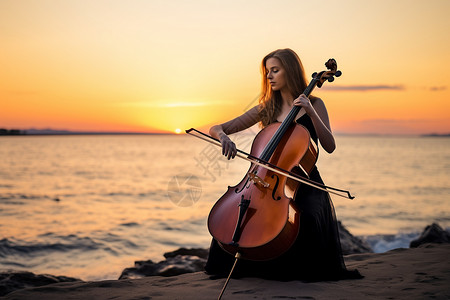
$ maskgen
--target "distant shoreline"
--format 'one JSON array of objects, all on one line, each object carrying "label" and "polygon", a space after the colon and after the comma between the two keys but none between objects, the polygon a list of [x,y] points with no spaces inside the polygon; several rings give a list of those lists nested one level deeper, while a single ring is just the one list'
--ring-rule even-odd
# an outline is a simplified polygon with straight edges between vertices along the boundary
[{"label": "distant shoreline", "polygon": [[433,134],[426,134],[420,135],[423,137],[450,137],[450,133],[446,134],[435,134],[431,133]]},{"label": "distant shoreline", "polygon": [[169,133],[171,132],[163,133],[141,132],[85,132],[79,131],[59,130],[45,129],[41,130],[37,129],[22,130],[14,129],[0,129],[0,136],[47,136],[56,135],[60,136],[65,135],[175,135],[175,133]]}]

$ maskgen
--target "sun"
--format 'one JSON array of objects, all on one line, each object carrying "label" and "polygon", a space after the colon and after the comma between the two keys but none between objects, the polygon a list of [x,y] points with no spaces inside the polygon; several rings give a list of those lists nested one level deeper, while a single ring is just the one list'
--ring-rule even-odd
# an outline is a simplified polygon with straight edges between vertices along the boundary
[{"label": "sun", "polygon": [[177,128],[176,130],[175,128],[175,133],[178,134],[179,134],[183,131],[181,129]]}]

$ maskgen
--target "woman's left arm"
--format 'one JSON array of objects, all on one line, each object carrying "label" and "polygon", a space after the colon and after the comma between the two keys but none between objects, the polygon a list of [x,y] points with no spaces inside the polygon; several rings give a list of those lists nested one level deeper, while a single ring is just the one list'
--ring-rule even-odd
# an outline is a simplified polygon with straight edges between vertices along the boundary
[{"label": "woman's left arm", "polygon": [[330,127],[328,115],[327,110],[324,103],[320,98],[316,98],[313,105],[308,97],[303,94],[296,99],[295,99],[293,103],[294,105],[303,107],[308,115],[309,115],[312,121],[321,145],[322,145],[323,149],[329,153],[332,153],[336,147],[335,140]]}]

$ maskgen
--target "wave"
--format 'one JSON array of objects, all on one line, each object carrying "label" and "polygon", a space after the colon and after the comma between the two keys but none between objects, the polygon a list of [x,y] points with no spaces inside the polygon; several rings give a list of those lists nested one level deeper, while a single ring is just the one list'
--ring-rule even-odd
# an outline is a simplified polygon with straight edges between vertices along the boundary
[{"label": "wave", "polygon": [[[30,200],[48,200],[48,199],[56,201],[60,201],[59,197],[57,196],[53,196],[38,194],[32,194],[12,193],[3,193],[5,194],[0,194],[0,200],[3,200],[9,204],[18,204],[20,205],[25,204],[25,201]],[[66,194],[65,197],[68,197],[75,196],[74,194]]]},{"label": "wave", "polygon": [[380,253],[388,251],[393,249],[400,248],[408,248],[411,241],[419,237],[420,233],[418,232],[412,232],[408,233],[404,233],[385,235],[372,235],[360,237],[365,241],[371,246],[372,250],[376,253]]},{"label": "wave", "polygon": [[12,238],[5,238],[0,240],[0,258],[13,257],[31,258],[58,253],[62,253],[67,254],[68,252],[91,253],[101,251],[113,256],[119,256],[124,253],[125,249],[135,248],[139,248],[139,246],[132,242],[115,235],[107,233],[100,239],[94,239],[90,237],[81,237],[73,234],[64,236],[58,236],[51,233],[46,233],[38,237],[40,241],[25,241]]},{"label": "wave", "polygon": [[[367,235],[359,237],[370,245],[372,249],[375,253],[382,253],[391,250],[399,248],[409,248],[412,241],[418,238],[423,233],[418,231],[413,231],[411,232],[405,232],[394,234],[387,234]],[[450,233],[450,228],[445,228],[446,231]]]},{"label": "wave", "polygon": [[74,236],[68,236],[66,237],[61,237],[61,241],[52,243],[38,242],[28,242],[14,239],[14,238],[9,239],[7,238],[0,240],[0,257],[14,256],[31,257],[42,255],[42,253],[49,254],[53,252],[65,252],[77,250],[84,251],[95,251],[101,249],[105,250],[107,247],[101,243],[96,242],[87,237],[83,238],[78,238]]}]

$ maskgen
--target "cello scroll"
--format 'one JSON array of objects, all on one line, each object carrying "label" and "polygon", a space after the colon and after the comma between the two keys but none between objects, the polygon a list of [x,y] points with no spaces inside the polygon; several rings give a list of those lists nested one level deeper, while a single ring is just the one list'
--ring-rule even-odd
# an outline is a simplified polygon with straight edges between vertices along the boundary
[{"label": "cello scroll", "polygon": [[316,72],[312,74],[313,80],[317,81],[316,85],[317,85],[320,89],[325,81],[332,82],[334,81],[334,76],[338,77],[342,75],[341,71],[337,70],[337,64],[335,59],[331,58],[325,64],[325,65],[329,71],[323,71],[319,73]]}]

